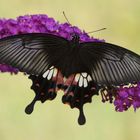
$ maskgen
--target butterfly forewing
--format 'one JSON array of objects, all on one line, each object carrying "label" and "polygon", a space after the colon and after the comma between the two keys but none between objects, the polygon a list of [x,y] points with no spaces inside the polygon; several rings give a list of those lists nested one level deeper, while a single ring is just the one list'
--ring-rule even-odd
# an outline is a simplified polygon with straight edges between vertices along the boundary
[{"label": "butterfly forewing", "polygon": [[[93,80],[99,84],[104,85],[117,85],[130,83],[134,82],[138,82],[140,78],[140,56],[124,48],[120,47],[119,46],[103,42],[86,42],[80,44],[81,48],[81,54],[85,56],[82,61],[86,63],[86,67],[87,66],[93,79]],[[84,59],[85,57],[85,61]]]},{"label": "butterfly forewing", "polygon": [[103,85],[107,85],[114,84],[112,85],[126,84],[124,83],[139,81],[140,77],[140,56],[124,48],[111,44],[103,42],[87,42],[76,44],[61,37],[55,35],[38,33],[29,34],[17,35],[5,38],[0,40],[0,64],[7,64],[19,69],[21,71],[25,72],[29,74],[42,75],[52,66],[60,70],[64,77],[68,78],[70,75],[85,72],[91,75],[93,81],[99,84]]},{"label": "butterfly forewing", "polygon": [[48,34],[32,33],[33,34],[29,34],[17,35],[5,38],[0,40],[0,63],[3,64],[7,64],[19,69],[21,71],[25,72],[29,74],[33,74],[38,75],[43,74],[50,66],[55,65],[62,56],[67,50],[69,48],[68,41],[63,38],[55,36],[55,35]]}]

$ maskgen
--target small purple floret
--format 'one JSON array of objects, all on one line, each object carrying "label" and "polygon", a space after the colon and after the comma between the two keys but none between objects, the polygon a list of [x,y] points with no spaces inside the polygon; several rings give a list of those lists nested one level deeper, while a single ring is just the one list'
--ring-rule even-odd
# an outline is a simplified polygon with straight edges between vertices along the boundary
[{"label": "small purple floret", "polygon": [[122,87],[118,89],[115,97],[114,103],[116,111],[120,111],[121,112],[126,110],[132,106],[133,106],[133,107],[136,112],[136,108],[137,110],[140,106],[140,87],[139,82],[138,84],[134,86],[134,85],[130,87],[124,87],[124,88]]},{"label": "small purple floret", "polygon": [[17,74],[18,73],[18,69],[14,68],[13,68],[10,66],[2,64],[0,64],[0,72],[10,72],[12,74]]}]

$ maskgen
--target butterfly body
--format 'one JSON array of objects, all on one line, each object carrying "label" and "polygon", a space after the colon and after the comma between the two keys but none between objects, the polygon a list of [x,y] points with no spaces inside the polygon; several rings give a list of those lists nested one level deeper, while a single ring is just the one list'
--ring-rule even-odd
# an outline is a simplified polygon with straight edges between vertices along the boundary
[{"label": "butterfly body", "polygon": [[[82,57],[81,54],[81,49],[79,37],[78,35],[73,35],[72,40],[71,38],[71,42],[70,40],[67,45],[67,49],[66,53],[62,54],[61,59],[56,59],[56,61],[55,61],[50,65],[52,65],[59,69],[63,75],[64,77],[68,78],[70,75],[83,72],[87,71],[86,67],[82,61],[81,61],[80,57]],[[57,50],[56,53],[58,53]],[[65,60],[65,64],[64,62]]]},{"label": "butterfly body", "polygon": [[75,34],[73,35],[72,36],[71,42],[73,43],[73,46],[78,47],[80,44],[80,39],[79,35]]}]

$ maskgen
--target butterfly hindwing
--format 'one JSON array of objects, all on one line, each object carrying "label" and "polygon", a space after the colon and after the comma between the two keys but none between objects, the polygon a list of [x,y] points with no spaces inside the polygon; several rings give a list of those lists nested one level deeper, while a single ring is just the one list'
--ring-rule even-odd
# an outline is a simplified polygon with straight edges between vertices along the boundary
[{"label": "butterfly hindwing", "polygon": [[64,83],[64,85],[62,89],[64,90],[64,94],[62,98],[62,102],[65,104],[69,104],[71,108],[78,108],[80,112],[78,120],[78,123],[81,125],[85,123],[86,121],[83,110],[83,105],[86,103],[91,103],[92,101],[92,96],[98,94],[98,90],[97,86],[93,81],[90,75],[85,72],[81,73],[74,74],[68,77]]},{"label": "butterfly hindwing", "polygon": [[47,100],[52,100],[56,97],[57,93],[57,91],[61,88],[60,85],[62,86],[64,82],[63,81],[63,77],[60,71],[53,66],[49,68],[43,75],[44,76],[40,75],[38,76],[34,75],[30,75],[29,78],[30,79],[32,80],[32,84],[31,89],[34,91],[35,95],[35,96],[32,102],[26,107],[25,111],[27,114],[31,114],[33,112],[34,106],[36,102],[37,101],[41,101],[43,103]]}]

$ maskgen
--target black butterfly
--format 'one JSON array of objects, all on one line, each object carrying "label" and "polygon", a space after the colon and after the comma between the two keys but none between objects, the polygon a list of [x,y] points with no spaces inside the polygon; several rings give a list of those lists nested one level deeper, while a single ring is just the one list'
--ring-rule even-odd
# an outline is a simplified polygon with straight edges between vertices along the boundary
[{"label": "black butterfly", "polygon": [[35,92],[36,96],[30,105],[28,105],[25,111],[29,114],[33,111],[33,107],[36,101],[40,100],[42,103],[49,99],[51,100],[55,98],[58,89],[64,89],[64,95],[62,99],[63,103],[68,103],[72,108],[77,107],[80,111],[80,116],[78,120],[79,124],[85,124],[85,118],[83,112],[83,103],[91,102],[91,98],[94,94],[98,94],[99,89],[103,86],[116,86],[129,83],[138,82],[140,79],[140,56],[124,48],[111,44],[103,42],[88,42],[80,43],[78,35],[73,35],[71,42],[61,37],[55,35],[39,33],[31,33],[27,34],[16,35],[9,37],[4,38],[0,40],[0,64],[7,64],[19,69],[21,72],[25,72],[30,75],[29,77],[33,82],[32,88]]}]

